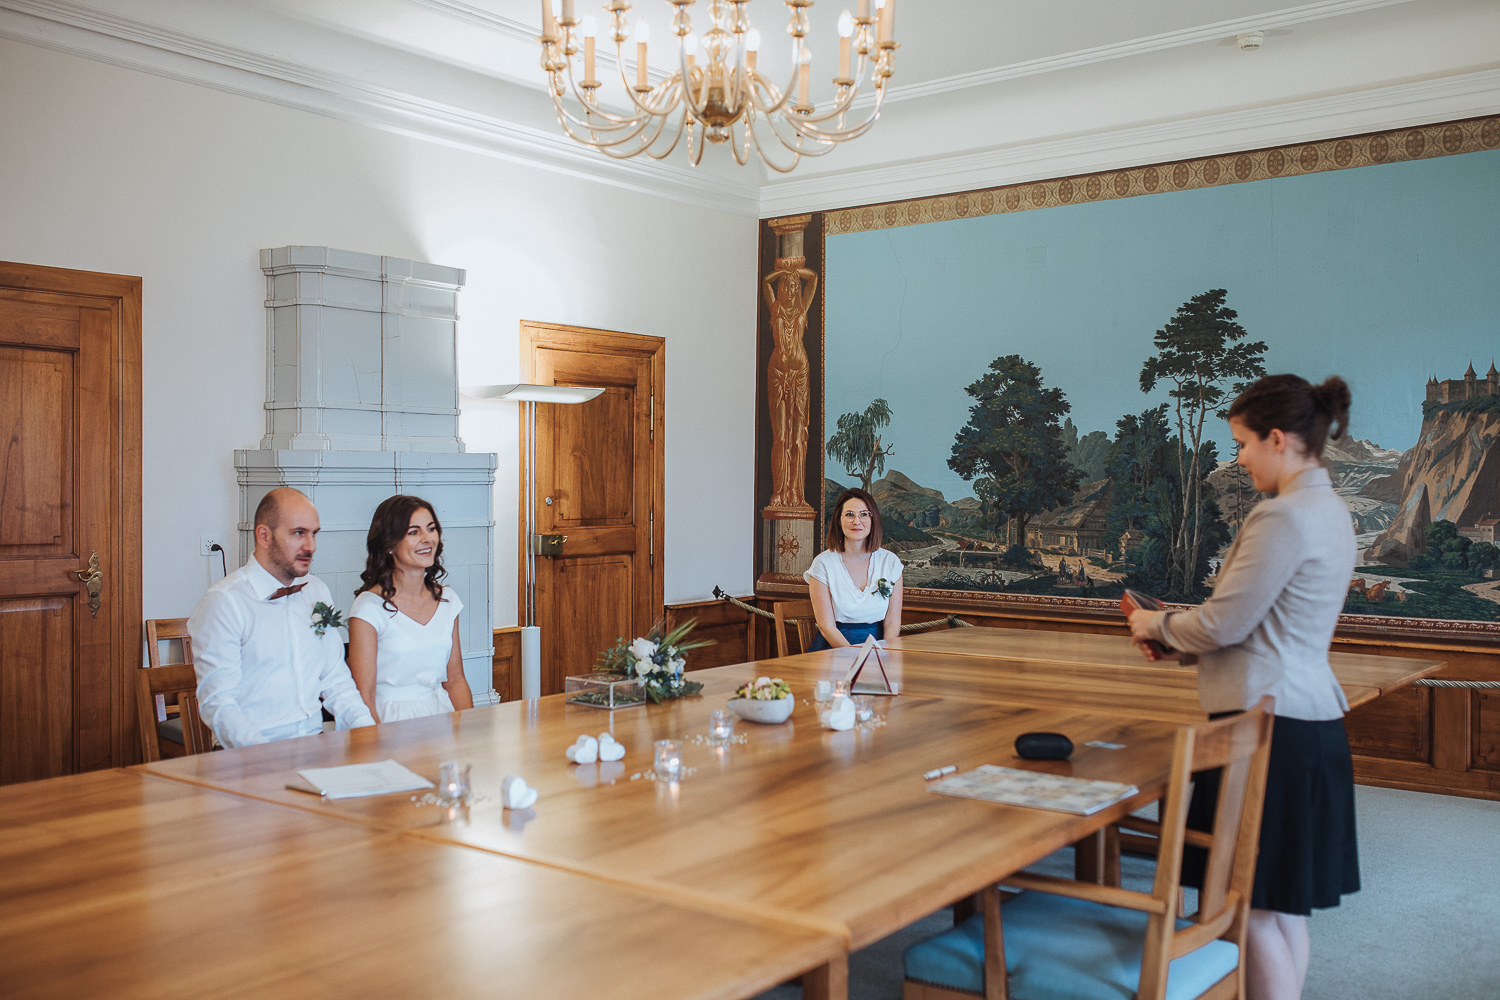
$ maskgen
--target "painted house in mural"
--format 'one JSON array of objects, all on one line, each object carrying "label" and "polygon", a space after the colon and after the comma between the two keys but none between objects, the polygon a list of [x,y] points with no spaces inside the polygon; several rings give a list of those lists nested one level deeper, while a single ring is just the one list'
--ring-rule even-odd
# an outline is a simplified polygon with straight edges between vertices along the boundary
[{"label": "painted house in mural", "polygon": [[1111,480],[1106,478],[1084,484],[1073,496],[1069,504],[1034,517],[1027,525],[1025,546],[1034,550],[1057,551],[1084,557],[1107,558],[1110,554],[1105,551],[1102,540],[1112,500]]}]

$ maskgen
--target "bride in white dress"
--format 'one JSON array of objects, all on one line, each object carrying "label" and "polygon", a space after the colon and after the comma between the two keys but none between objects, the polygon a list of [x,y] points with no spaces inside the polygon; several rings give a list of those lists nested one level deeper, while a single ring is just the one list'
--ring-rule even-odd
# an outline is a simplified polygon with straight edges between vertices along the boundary
[{"label": "bride in white dress", "polygon": [[463,674],[457,615],[463,606],[454,590],[439,583],[443,577],[441,527],[430,504],[414,496],[395,495],[382,502],[375,512],[367,538],[367,564],[349,616],[349,666],[358,689],[378,722],[388,722],[473,708],[472,693]]}]

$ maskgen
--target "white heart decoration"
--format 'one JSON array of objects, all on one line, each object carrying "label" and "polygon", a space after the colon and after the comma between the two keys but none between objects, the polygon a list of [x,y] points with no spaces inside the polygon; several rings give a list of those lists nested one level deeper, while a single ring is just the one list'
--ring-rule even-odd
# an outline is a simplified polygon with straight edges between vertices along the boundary
[{"label": "white heart decoration", "polygon": [[856,711],[852,700],[845,698],[840,698],[835,700],[832,706],[820,714],[820,721],[825,728],[837,731],[845,731],[853,728],[856,718]]},{"label": "white heart decoration", "polygon": [[625,749],[623,745],[614,740],[599,743],[598,753],[600,761],[611,762],[621,760],[625,754]]},{"label": "white heart decoration", "polygon": [[537,799],[539,795],[538,790],[528,785],[522,777],[515,775],[507,775],[501,783],[501,792],[502,802],[505,808],[513,810],[521,810],[530,807]]},{"label": "white heart decoration", "polygon": [[599,759],[599,743],[593,736],[581,735],[576,742],[565,750],[565,755],[568,760],[574,763],[581,764],[593,763]]}]

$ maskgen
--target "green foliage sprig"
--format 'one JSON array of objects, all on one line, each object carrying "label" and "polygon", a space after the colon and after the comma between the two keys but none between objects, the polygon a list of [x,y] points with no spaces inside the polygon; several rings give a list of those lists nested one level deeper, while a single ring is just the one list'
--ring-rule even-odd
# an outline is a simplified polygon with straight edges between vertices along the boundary
[{"label": "green foliage sprig", "polygon": [[311,617],[311,626],[319,637],[324,635],[329,628],[342,628],[346,626],[341,612],[324,602],[316,602]]}]

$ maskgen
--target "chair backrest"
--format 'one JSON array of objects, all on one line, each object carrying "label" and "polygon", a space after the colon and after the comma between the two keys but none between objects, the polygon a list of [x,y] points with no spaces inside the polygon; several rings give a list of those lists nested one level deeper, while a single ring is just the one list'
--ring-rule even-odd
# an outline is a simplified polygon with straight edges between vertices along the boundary
[{"label": "chair backrest", "polygon": [[[198,715],[196,697],[197,680],[193,667],[192,641],[186,626],[187,618],[145,620],[147,664],[138,671],[136,680],[138,725],[143,761],[160,760],[162,749],[157,725],[169,718],[168,705],[176,705],[182,724],[184,751],[188,754],[206,752],[212,745],[211,733]],[[184,662],[162,665],[161,660],[161,643],[180,640]]]},{"label": "chair backrest", "polygon": [[[1244,714],[1185,728],[1178,731],[1171,775],[1161,811],[1159,858],[1152,895],[1165,906],[1165,913],[1152,914],[1148,927],[1139,993],[1141,997],[1163,996],[1170,961],[1219,938],[1233,939],[1243,953],[1269,757],[1274,700],[1267,696]],[[1205,848],[1208,856],[1198,909],[1185,929],[1175,930],[1181,859],[1185,843]],[[1186,828],[1193,773],[1215,768],[1223,769],[1212,835]]]},{"label": "chair backrest", "polygon": [[800,644],[798,652],[807,652],[810,648],[816,628],[813,606],[811,600],[795,600],[791,601],[774,602],[773,608],[777,655],[782,657],[790,655],[787,638],[787,626],[790,622],[795,624]]}]

